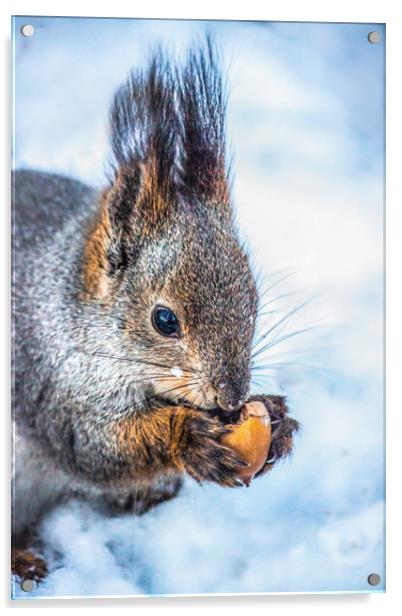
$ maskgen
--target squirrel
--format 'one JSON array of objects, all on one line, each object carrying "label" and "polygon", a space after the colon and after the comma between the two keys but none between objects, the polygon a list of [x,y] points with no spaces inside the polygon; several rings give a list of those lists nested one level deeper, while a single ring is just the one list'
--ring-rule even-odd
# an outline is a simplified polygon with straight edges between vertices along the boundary
[{"label": "squirrel", "polygon": [[237,412],[247,400],[264,401],[276,426],[267,462],[260,476],[291,451],[293,434],[298,427],[281,396],[250,396],[251,355],[258,308],[258,289],[247,251],[239,238],[231,198],[231,172],[225,145],[227,89],[214,43],[208,38],[205,44],[192,46],[185,60],[177,63],[161,51],[154,54],[145,69],[134,71],[115,94],[110,111],[112,162],[107,186],[100,192],[70,177],[26,169],[14,171],[12,180],[13,206],[13,445],[14,449],[12,531],[13,571],[24,577],[44,577],[47,565],[26,552],[27,542],[42,515],[55,504],[74,495],[140,514],[178,493],[185,472],[198,482],[213,482],[226,487],[242,486],[237,474],[246,465],[236,452],[220,443],[226,428],[220,418]]}]

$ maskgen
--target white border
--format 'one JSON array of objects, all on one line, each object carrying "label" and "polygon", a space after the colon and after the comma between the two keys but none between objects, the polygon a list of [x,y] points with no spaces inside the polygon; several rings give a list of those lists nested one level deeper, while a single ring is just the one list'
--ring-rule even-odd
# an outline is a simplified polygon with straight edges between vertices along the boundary
[{"label": "white border", "polygon": [[[10,603],[8,538],[9,534],[9,497],[1,499],[3,504],[0,508],[3,534],[1,555],[2,571],[2,605],[19,610],[29,607],[65,608],[75,610],[85,607],[113,609],[117,607],[135,608],[137,612],[163,608],[168,612],[182,608],[188,610],[218,608],[222,613],[267,610],[271,609],[285,614],[306,611],[310,614],[323,611],[357,615],[361,614],[393,613],[393,609],[402,604],[399,592],[400,583],[402,539],[401,525],[402,517],[401,463],[402,411],[400,400],[402,298],[401,285],[402,203],[400,185],[401,143],[402,139],[401,120],[402,92],[400,75],[402,54],[401,45],[402,32],[401,5],[393,0],[334,0],[330,3],[311,0],[282,0],[277,3],[249,0],[237,7],[233,2],[220,2],[208,0],[191,5],[188,0],[146,3],[118,0],[102,4],[84,0],[34,0],[3,0],[0,9],[0,24],[3,56],[1,64],[3,91],[10,93],[10,18],[11,14],[26,15],[55,15],[119,17],[217,19],[260,19],[276,21],[322,21],[386,23],[387,29],[387,318],[387,592],[383,594],[324,594],[312,595],[216,596],[169,598],[40,600]],[[3,146],[0,151],[0,168],[3,175],[3,195],[1,211],[2,314],[0,338],[3,342],[2,367],[0,374],[3,396],[1,434],[3,439],[1,473],[3,495],[9,495],[10,424],[8,419],[9,409],[9,267],[10,261],[9,238],[9,195],[10,103],[7,95],[2,103]]]}]

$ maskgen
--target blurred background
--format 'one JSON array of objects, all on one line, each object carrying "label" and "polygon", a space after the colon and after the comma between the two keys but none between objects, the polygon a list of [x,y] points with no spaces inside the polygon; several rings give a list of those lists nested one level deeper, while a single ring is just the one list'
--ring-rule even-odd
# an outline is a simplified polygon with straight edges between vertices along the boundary
[{"label": "blurred background", "polygon": [[[40,530],[51,565],[50,577],[29,596],[298,592],[384,590],[384,456],[383,349],[384,81],[385,30],[381,24],[353,24],[186,21],[19,17],[14,19],[14,166],[65,173],[102,188],[109,153],[107,116],[112,94],[133,66],[144,65],[156,43],[181,56],[190,43],[211,32],[221,49],[229,83],[228,140],[233,156],[234,181],[233,192],[239,226],[246,239],[260,280],[262,313],[257,338],[253,391],[286,395],[291,409],[304,428],[296,439],[294,456],[246,489],[227,490],[211,485],[198,486],[189,478],[180,496],[139,518],[126,515],[109,519],[80,501],[64,505],[47,516]],[[28,22],[36,28],[33,37],[23,38],[19,29]],[[366,579],[371,572],[381,574],[381,584],[371,588]],[[380,33],[380,43],[370,45],[366,35],[374,30]]]}]

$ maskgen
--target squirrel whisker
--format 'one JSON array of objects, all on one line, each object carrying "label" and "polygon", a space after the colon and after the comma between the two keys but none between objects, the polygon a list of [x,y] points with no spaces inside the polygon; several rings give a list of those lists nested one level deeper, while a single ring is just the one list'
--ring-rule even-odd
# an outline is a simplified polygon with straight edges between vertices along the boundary
[{"label": "squirrel whisker", "polygon": [[195,381],[191,381],[187,383],[182,384],[161,392],[159,392],[153,396],[151,397],[162,397],[165,395],[174,391],[186,388],[189,386],[195,385],[199,383],[199,380]]},{"label": "squirrel whisker", "polygon": [[264,309],[264,308],[278,300],[288,297],[296,295],[298,295],[301,293],[298,291],[293,291],[291,292],[285,293],[275,297],[266,302],[261,306],[260,306],[258,311],[257,312],[257,316],[262,316],[262,313],[260,313],[260,310]]},{"label": "squirrel whisker", "polygon": [[287,311],[283,310],[269,310],[259,314],[258,317],[267,316],[265,315],[279,314],[283,314]]},{"label": "squirrel whisker", "polygon": [[[171,370],[175,365],[166,365],[148,361],[131,358],[122,357],[114,356],[103,353],[87,353],[87,355],[109,359],[125,362],[129,362],[141,364],[154,366],[166,369],[167,370]],[[202,372],[194,369],[190,369],[180,368],[184,372],[188,372],[191,374],[197,372],[199,373]]]},{"label": "squirrel whisker", "polygon": [[261,342],[267,338],[267,336],[280,326],[282,324],[286,322],[291,317],[298,312],[314,299],[317,297],[315,296],[311,296],[291,310],[283,317],[272,326],[262,335],[260,337],[257,342],[253,346],[253,348],[257,347]]},{"label": "squirrel whisker", "polygon": [[161,381],[166,380],[166,375],[162,374],[152,374],[145,373],[142,379],[133,380],[130,378],[130,374],[118,375],[105,378],[101,379],[102,383],[113,380],[117,381],[123,379],[127,381],[129,385],[138,384],[144,384],[148,380],[157,381]]},{"label": "squirrel whisker", "polygon": [[269,364],[265,364],[257,366],[252,367],[253,370],[275,370],[284,366],[299,366],[311,369],[323,371],[328,372],[332,372],[332,370],[318,366],[302,362],[283,361],[285,362],[277,362]]},{"label": "squirrel whisker", "polygon": [[299,268],[299,269],[291,271],[292,272],[288,273],[282,277],[270,286],[260,294],[260,299],[261,299],[268,294],[267,293],[279,284],[285,280],[295,275],[304,271],[305,271],[305,268]]},{"label": "squirrel whisker", "polygon": [[268,343],[263,347],[254,353],[252,355],[252,359],[256,357],[267,350],[286,340],[298,335],[312,331],[312,330],[321,329],[328,326],[322,325],[316,325],[318,326],[313,326],[294,331],[287,334]]}]

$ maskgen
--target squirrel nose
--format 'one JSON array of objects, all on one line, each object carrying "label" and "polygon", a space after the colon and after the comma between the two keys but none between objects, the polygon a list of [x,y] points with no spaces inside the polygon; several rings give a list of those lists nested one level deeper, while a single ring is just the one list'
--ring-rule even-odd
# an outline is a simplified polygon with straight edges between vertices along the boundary
[{"label": "squirrel nose", "polygon": [[229,402],[224,398],[223,397],[218,395],[216,398],[216,402],[217,404],[222,410],[230,412],[236,410],[242,406],[243,406],[243,401],[238,401],[237,403]]},{"label": "squirrel nose", "polygon": [[243,406],[244,401],[237,392],[233,391],[232,388],[228,388],[225,383],[219,383],[219,392],[216,397],[216,403],[222,410],[230,412],[236,410],[237,410]]}]

